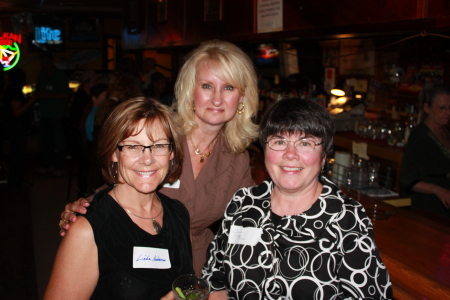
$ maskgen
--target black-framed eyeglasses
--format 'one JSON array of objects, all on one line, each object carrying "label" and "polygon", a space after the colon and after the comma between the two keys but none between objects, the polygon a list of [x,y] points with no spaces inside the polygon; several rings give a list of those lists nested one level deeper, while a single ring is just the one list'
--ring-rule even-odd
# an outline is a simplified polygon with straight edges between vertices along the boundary
[{"label": "black-framed eyeglasses", "polygon": [[302,152],[310,152],[314,151],[315,147],[319,145],[323,144],[323,142],[319,143],[316,143],[310,140],[305,139],[301,139],[294,141],[290,141],[280,137],[275,137],[266,142],[269,148],[275,151],[283,151],[287,149],[290,142],[293,142],[295,147],[297,151]]},{"label": "black-framed eyeglasses", "polygon": [[147,148],[151,150],[150,151],[153,155],[158,156],[162,156],[169,155],[172,151],[173,144],[155,144],[147,146],[141,145],[117,145],[117,147],[125,156],[134,157],[138,157],[142,155]]}]

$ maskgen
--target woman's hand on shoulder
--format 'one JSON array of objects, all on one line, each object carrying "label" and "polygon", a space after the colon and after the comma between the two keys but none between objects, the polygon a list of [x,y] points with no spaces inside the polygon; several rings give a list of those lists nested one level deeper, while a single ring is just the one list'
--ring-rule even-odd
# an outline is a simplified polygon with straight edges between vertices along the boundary
[{"label": "woman's hand on shoulder", "polygon": [[93,198],[93,194],[87,198],[80,198],[76,201],[72,203],[68,203],[65,207],[65,209],[61,214],[61,219],[59,223],[60,231],[60,236],[63,237],[65,236],[67,230],[69,230],[70,226],[70,222],[75,222],[77,221],[77,217],[75,213],[84,214],[86,214],[87,210],[86,208],[90,206],[90,202],[91,202]]}]

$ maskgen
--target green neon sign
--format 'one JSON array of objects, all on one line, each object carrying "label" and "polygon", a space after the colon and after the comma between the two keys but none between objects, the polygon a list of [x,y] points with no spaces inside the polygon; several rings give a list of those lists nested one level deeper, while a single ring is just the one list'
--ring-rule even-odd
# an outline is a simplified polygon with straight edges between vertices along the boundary
[{"label": "green neon sign", "polygon": [[11,46],[9,45],[0,45],[0,51],[1,51],[0,55],[1,63],[3,67],[4,71],[10,70],[11,69],[16,66],[20,58],[20,50],[19,45],[15,42],[13,42]]},{"label": "green neon sign", "polygon": [[2,66],[4,71],[10,70],[16,66],[20,58],[20,51],[19,44],[22,40],[22,34],[17,34],[4,32],[2,36],[0,36],[0,62]]}]

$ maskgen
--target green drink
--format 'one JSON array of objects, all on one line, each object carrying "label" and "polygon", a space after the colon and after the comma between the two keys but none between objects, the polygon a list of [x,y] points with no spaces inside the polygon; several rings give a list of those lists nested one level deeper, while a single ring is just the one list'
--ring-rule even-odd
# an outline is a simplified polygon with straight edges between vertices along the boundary
[{"label": "green drink", "polygon": [[188,299],[201,300],[207,300],[209,293],[209,287],[208,283],[204,280],[191,274],[187,275],[184,275],[177,278],[173,283],[172,287],[175,299],[180,300]]}]

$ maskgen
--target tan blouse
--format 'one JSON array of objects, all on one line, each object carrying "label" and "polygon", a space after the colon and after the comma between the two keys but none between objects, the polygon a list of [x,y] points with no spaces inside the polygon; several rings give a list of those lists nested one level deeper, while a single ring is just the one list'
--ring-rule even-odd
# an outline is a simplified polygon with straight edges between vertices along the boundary
[{"label": "tan blouse", "polygon": [[216,144],[213,151],[195,180],[193,175],[192,166],[189,154],[187,140],[185,136],[183,139],[184,159],[180,179],[170,187],[165,186],[159,191],[173,199],[181,201],[188,208],[191,223],[194,269],[197,275],[201,275],[201,270],[206,260],[206,254],[208,246],[214,236],[213,232],[209,227],[223,217],[226,206],[233,195],[238,189],[255,185],[253,181],[249,164],[249,155],[247,151],[243,153],[237,154],[232,153],[228,148],[221,134]]}]

